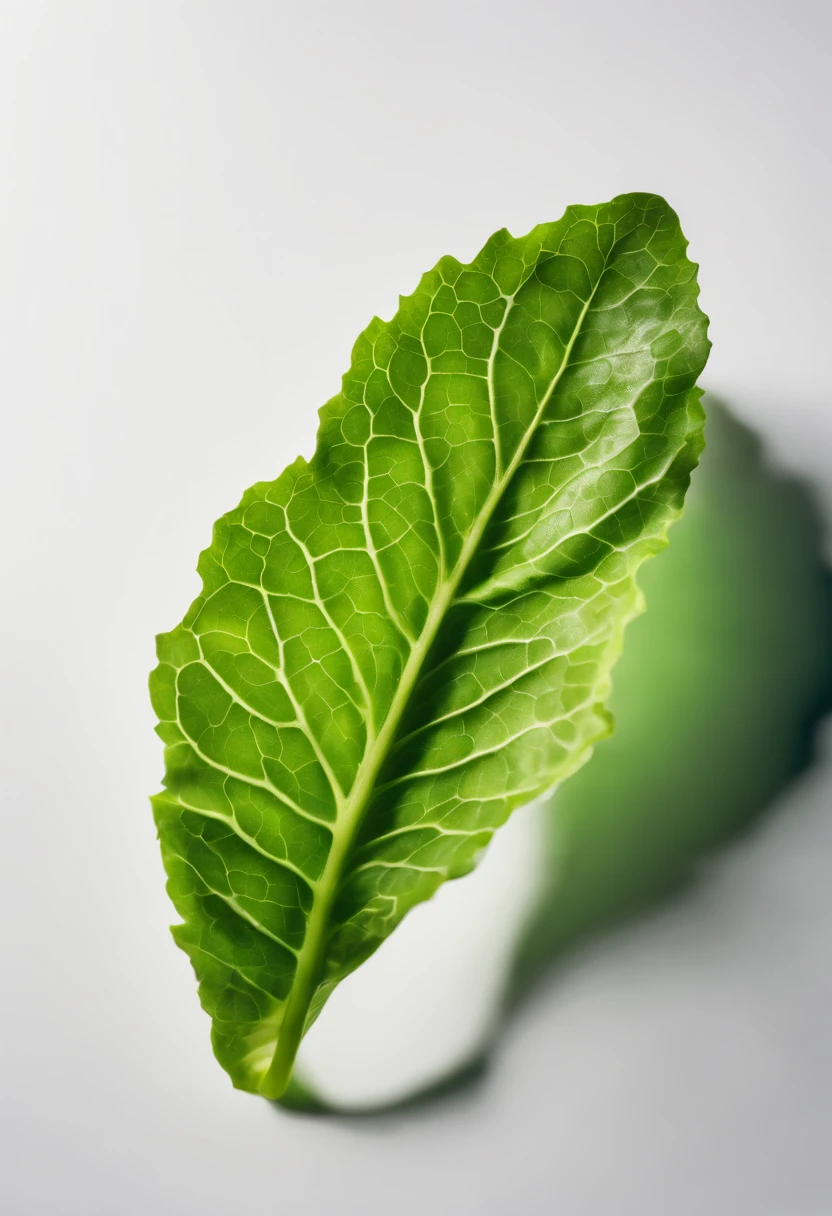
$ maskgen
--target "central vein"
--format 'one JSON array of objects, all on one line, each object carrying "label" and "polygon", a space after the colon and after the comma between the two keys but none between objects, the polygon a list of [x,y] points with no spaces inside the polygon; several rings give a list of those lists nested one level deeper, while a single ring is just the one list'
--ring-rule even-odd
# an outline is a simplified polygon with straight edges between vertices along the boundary
[{"label": "central vein", "polygon": [[[545,410],[567,366],[573,348],[604,272],[604,267],[578,317],[557,373],[542,394],[540,403],[533,419],[503,475],[497,479],[464,545],[453,572],[439,587],[421,634],[414,643],[384,724],[362,763],[354,786],[344,805],[327,861],[317,889],[293,983],[279,1030],[275,1053],[260,1085],[260,1092],[269,1099],[279,1098],[289,1084],[295,1057],[304,1031],[309,1008],[320,980],[325,957],[327,930],[331,911],[348,858],[372,796],[378,775],[390,748],[426,658],[499,501],[521,462]],[[501,325],[494,335],[494,353],[511,306],[509,304]],[[494,443],[499,467],[499,438],[495,428]]]}]

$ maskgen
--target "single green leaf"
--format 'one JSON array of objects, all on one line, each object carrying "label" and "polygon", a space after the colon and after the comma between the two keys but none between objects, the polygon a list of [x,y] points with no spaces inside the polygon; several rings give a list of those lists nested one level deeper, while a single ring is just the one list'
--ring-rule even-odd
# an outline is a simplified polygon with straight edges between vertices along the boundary
[{"label": "single green leaf", "polygon": [[497,232],[469,266],[444,257],[386,324],[375,318],[356,344],[341,393],[323,408],[315,456],[292,464],[275,482],[256,484],[218,525],[199,565],[204,588],[179,627],[160,637],[151,690],[166,748],[165,792],[153,799],[170,894],[183,922],[172,931],[198,972],[202,1004],[213,1017],[214,1052],[237,1086],[275,1099],[286,1089],[300,1039],[335,985],[373,952],[411,907],[469,869],[509,813],[575,771],[611,725],[604,706],[625,623],[640,608],[635,569],[664,544],[667,525],[678,514],[701,444],[703,416],[695,383],[707,357],[706,319],[697,307],[698,289],[676,214],[657,196],[628,194],[603,205],[575,207],[521,239]]}]

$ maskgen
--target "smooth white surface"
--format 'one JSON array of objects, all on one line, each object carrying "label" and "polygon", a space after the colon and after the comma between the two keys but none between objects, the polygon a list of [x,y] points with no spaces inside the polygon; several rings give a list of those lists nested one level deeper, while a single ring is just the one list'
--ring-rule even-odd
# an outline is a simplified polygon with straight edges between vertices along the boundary
[{"label": "smooth white surface", "polygon": [[496,227],[521,232],[577,201],[594,202],[630,188],[661,191],[679,211],[697,261],[715,346],[706,378],[772,439],[781,457],[815,475],[832,507],[829,380],[829,7],[819,2],[594,3],[429,1],[292,4],[281,0],[0,1],[0,396],[2,402],[3,754],[0,1194],[10,1216],[223,1216],[232,1212],[414,1216],[426,1210],[478,1216],[517,1211],[602,1216],[824,1216],[832,1210],[831,767],[817,770],[749,847],[725,858],[685,903],[578,958],[515,1024],[489,1083],[468,1101],[400,1122],[345,1124],[294,1119],[231,1089],[213,1060],[186,959],[174,949],[146,794],[157,788],[162,763],[144,688],[155,631],[175,624],[199,586],[192,568],[213,522],[248,486],[312,447],[316,408],[336,390],[354,338],[373,312],[386,315],[444,251],[468,259]]}]

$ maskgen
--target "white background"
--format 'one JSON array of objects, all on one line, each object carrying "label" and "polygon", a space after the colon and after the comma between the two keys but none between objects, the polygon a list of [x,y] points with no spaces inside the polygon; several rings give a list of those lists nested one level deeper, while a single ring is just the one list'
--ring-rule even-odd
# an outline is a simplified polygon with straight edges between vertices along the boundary
[{"label": "white background", "polygon": [[596,202],[628,189],[661,191],[679,211],[697,261],[715,346],[706,378],[766,435],[778,458],[806,471],[832,507],[832,413],[829,391],[830,9],[820,2],[585,3],[285,2],[278,0],[0,0],[0,398],[2,402],[3,750],[0,1186],[10,1216],[268,1213],[561,1213],[580,1216],[823,1216],[832,1210],[832,880],[831,767],[815,769],[755,840],[715,865],[687,901],[577,959],[515,1024],[487,1084],[469,1099],[415,1117],[352,1124],[292,1118],[232,1089],[211,1057],[188,966],[166,934],[170,918],[146,795],[158,786],[161,758],[144,689],[154,631],[174,625],[198,588],[193,565],[214,521],[251,484],[312,447],[318,405],[336,391],[355,336],[375,311],[384,317],[442,252],[468,260],[496,227],[522,232],[574,202]]}]

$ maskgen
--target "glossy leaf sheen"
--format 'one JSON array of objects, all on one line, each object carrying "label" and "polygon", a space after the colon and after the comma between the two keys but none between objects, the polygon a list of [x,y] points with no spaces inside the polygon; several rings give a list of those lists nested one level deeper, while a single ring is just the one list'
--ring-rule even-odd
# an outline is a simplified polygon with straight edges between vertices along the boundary
[{"label": "glossy leaf sheen", "polygon": [[204,588],[180,627],[159,637],[152,693],[167,751],[165,791],[153,800],[171,896],[184,922],[172,931],[196,969],[218,1059],[239,1087],[277,1098],[288,1084],[298,1043],[335,984],[369,956],[413,905],[430,897],[442,881],[467,873],[507,814],[570,774],[611,726],[604,706],[625,623],[640,607],[634,576],[640,562],[663,545],[667,525],[678,511],[701,445],[702,415],[695,383],[707,356],[706,323],[676,215],[655,195],[628,195],[596,207],[577,207],[519,240],[499,231],[469,266],[444,257],[388,323],[375,319],[357,341],[341,393],[324,406],[314,459],[298,460],[274,482],[257,484],[219,524],[199,566]]}]

